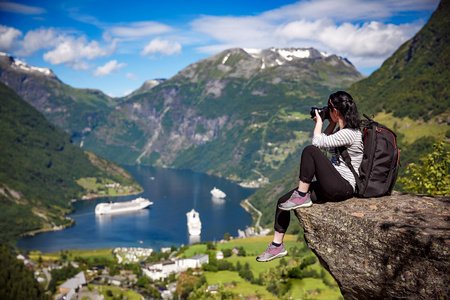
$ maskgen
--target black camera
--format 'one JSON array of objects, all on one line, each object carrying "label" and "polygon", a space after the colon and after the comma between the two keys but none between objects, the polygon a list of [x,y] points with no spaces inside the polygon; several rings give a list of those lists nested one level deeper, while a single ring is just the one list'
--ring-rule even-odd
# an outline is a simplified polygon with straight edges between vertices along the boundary
[{"label": "black camera", "polygon": [[318,110],[318,113],[322,120],[323,121],[325,121],[327,119],[331,119],[330,112],[328,106],[326,106],[322,108],[315,107],[311,107],[311,111],[310,113],[312,118],[316,117],[315,110]]}]

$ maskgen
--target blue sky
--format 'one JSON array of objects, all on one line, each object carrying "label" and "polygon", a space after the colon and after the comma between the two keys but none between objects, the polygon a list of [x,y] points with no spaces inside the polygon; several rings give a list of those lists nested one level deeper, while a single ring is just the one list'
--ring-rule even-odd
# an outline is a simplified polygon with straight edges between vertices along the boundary
[{"label": "blue sky", "polygon": [[438,5],[439,0],[336,0],[266,1],[229,0],[224,2],[210,1],[157,1],[71,0],[0,1],[0,51],[11,54],[33,66],[49,68],[65,83],[77,88],[96,88],[111,96],[121,97],[140,87],[146,79],[170,78],[189,65],[226,49],[238,47],[257,49],[294,47],[299,48],[313,47],[321,51],[345,57],[351,61],[362,74],[369,75],[402,44],[416,34],[428,20]]}]

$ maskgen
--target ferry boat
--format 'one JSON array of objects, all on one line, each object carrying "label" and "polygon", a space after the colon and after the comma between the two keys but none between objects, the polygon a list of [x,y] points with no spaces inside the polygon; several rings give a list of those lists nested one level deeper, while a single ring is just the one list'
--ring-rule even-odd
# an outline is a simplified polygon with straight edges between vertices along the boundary
[{"label": "ferry boat", "polygon": [[109,214],[127,212],[140,210],[146,208],[154,203],[147,199],[139,197],[131,201],[118,202],[110,203],[100,203],[96,205],[95,210],[95,215]]},{"label": "ferry boat", "polygon": [[226,196],[226,194],[222,191],[221,190],[216,188],[215,186],[210,192],[214,197],[219,198],[225,198]]},{"label": "ferry boat", "polygon": [[185,215],[187,215],[187,221],[188,231],[190,235],[196,236],[201,234],[201,229],[202,225],[200,220],[199,213],[193,209]]}]

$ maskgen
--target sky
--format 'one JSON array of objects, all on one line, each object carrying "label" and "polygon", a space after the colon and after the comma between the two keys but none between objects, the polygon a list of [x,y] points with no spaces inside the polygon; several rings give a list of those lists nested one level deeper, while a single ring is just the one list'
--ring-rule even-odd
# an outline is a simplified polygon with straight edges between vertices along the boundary
[{"label": "sky", "polygon": [[51,69],[62,82],[76,88],[94,88],[114,97],[122,97],[137,89],[148,79],[170,78],[189,65],[227,49],[234,48],[264,49],[271,48],[315,48],[321,51],[347,58],[363,75],[370,75],[405,42],[414,36],[428,20],[439,4],[439,0],[302,0],[298,1],[278,0],[230,0],[226,1],[146,0],[139,1],[93,0],[36,0],[6,1],[0,0],[0,51],[14,56],[33,66]]}]

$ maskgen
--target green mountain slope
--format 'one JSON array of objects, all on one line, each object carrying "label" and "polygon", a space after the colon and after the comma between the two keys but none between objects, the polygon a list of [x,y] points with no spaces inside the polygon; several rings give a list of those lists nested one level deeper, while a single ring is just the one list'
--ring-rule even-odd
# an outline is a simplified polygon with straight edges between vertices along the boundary
[{"label": "green mountain slope", "polygon": [[0,191],[0,242],[14,240],[21,234],[29,231],[70,225],[72,221],[62,216],[71,210],[70,200],[79,198],[89,192],[77,183],[79,179],[96,177],[98,182],[117,182],[125,186],[129,186],[136,191],[141,191],[140,187],[126,171],[114,164],[83,150],[72,144],[70,135],[48,122],[43,115],[22,99],[9,88],[0,83]]},{"label": "green mountain slope", "polygon": [[380,69],[376,71],[369,77],[351,86],[348,91],[358,102],[359,109],[370,114],[374,114],[384,111],[388,113],[392,112],[395,117],[409,117],[415,120],[421,118],[426,121],[449,111],[450,107],[450,44],[448,40],[450,33],[450,1],[442,1],[425,26],[411,39],[405,43],[388,59],[384,62]]},{"label": "green mountain slope", "polygon": [[84,148],[120,163],[138,163],[174,167],[212,173],[239,180],[264,178],[277,179],[281,170],[294,167],[289,158],[297,156],[303,142],[307,140],[313,124],[309,116],[310,107],[324,104],[329,94],[339,89],[344,89],[364,77],[347,60],[333,55],[327,55],[311,49],[271,49],[259,50],[229,49],[193,64],[182,70],[175,76],[144,92],[131,97],[117,107],[109,116],[106,125],[96,127],[86,139]]}]

